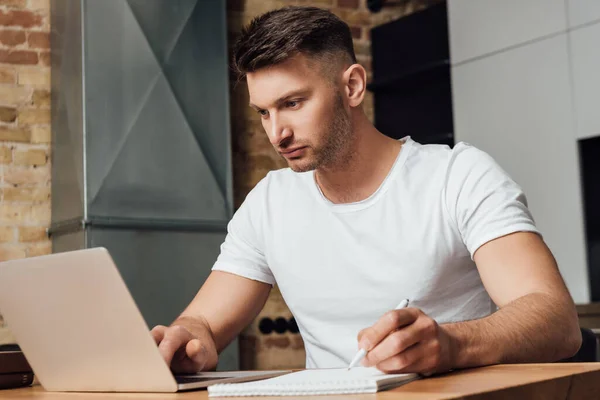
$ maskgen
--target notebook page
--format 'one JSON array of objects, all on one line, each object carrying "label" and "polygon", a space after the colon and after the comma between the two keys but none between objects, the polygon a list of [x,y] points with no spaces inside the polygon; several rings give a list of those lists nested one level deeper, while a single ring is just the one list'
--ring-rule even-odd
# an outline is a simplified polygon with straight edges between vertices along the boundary
[{"label": "notebook page", "polygon": [[344,369],[311,369],[297,372],[265,380],[246,383],[232,384],[218,384],[209,386],[208,391],[210,397],[227,396],[287,396],[330,394],[374,393],[380,390],[388,389],[413,380],[417,378],[418,374],[386,374],[374,368],[357,367],[350,370]]}]

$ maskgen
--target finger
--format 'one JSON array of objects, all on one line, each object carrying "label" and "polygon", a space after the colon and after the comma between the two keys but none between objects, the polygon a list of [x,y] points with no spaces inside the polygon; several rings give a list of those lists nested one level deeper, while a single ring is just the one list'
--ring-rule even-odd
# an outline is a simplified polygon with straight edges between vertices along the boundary
[{"label": "finger", "polygon": [[426,342],[421,342],[409,348],[402,353],[396,356],[384,361],[377,365],[377,368],[384,372],[420,373],[429,377],[432,373],[436,372],[440,365],[439,341],[431,340]]},{"label": "finger", "polygon": [[169,328],[165,331],[164,336],[162,340],[158,346],[159,351],[163,357],[166,363],[170,366],[174,356],[177,351],[186,344],[192,337],[190,333],[184,328],[179,326],[174,326]]},{"label": "finger", "polygon": [[382,361],[376,365],[376,368],[385,373],[396,373],[421,372],[415,370],[417,366],[424,364],[423,360],[425,360],[426,354],[426,350],[425,345],[421,343],[417,343],[404,351]]},{"label": "finger", "polygon": [[362,331],[362,335],[359,342],[359,348],[369,351],[379,343],[392,332],[402,327],[413,323],[418,317],[421,312],[419,309],[413,308],[406,308],[401,310],[395,310],[389,311],[385,314],[372,326]]},{"label": "finger", "polygon": [[363,329],[358,333],[357,338],[357,342],[360,343],[362,338],[367,330],[369,328],[364,328],[366,329]]},{"label": "finger", "polygon": [[157,345],[161,342],[164,336],[165,330],[166,332],[167,327],[162,325],[156,325],[150,332]]},{"label": "finger", "polygon": [[[432,355],[429,350],[425,349],[423,352],[424,354],[416,359],[412,364],[405,367],[402,372],[418,373],[426,377],[433,375],[439,367],[439,359],[436,355]],[[419,346],[428,347],[426,344],[422,344]]]},{"label": "finger", "polygon": [[403,352],[423,339],[416,324],[411,324],[391,333],[367,353],[362,362],[362,366],[374,366]]},{"label": "finger", "polygon": [[205,347],[200,342],[198,339],[189,340],[186,345],[178,349],[175,353],[171,362],[171,370],[175,373],[196,373],[202,370],[206,363],[208,353]]},{"label": "finger", "polygon": [[192,362],[196,371],[202,370],[206,363],[207,359],[207,350],[198,339],[193,339],[188,342],[186,346],[186,352],[187,356]]}]

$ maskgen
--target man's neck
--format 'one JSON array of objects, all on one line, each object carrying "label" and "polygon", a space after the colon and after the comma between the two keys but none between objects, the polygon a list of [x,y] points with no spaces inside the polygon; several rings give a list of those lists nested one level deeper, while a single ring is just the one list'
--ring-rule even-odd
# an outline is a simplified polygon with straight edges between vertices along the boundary
[{"label": "man's neck", "polygon": [[325,197],[335,204],[358,202],[371,196],[381,185],[389,173],[399,153],[402,142],[388,137],[379,132],[363,114],[354,121],[355,138],[347,156],[343,162],[339,162],[335,165],[317,169],[315,173],[316,181]]}]

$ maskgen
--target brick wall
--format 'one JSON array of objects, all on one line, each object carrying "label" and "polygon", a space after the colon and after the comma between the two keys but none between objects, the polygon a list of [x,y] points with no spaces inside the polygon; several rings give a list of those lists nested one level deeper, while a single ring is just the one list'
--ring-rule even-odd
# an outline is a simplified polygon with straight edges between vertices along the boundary
[{"label": "brick wall", "polygon": [[[51,244],[46,235],[46,230],[50,222],[50,103],[49,0],[0,0],[0,261],[51,253]],[[3,323],[0,315],[0,343],[11,342],[11,337],[7,330],[2,328]]]},{"label": "brick wall", "polygon": [[[441,1],[439,0],[395,0],[394,4],[384,8],[381,12],[373,14],[366,8],[366,0],[228,0],[228,18],[230,43],[235,39],[240,29],[254,17],[269,10],[288,5],[310,5],[329,9],[349,24],[354,38],[355,50],[359,62],[367,69],[370,80],[371,74],[370,43],[369,32],[372,27],[391,21]],[[257,114],[248,107],[249,100],[245,84],[241,83],[234,87],[232,82],[231,97],[235,202],[238,207],[247,194],[266,174],[270,170],[286,167],[286,163],[272,148],[263,130]],[[259,333],[258,324],[263,318],[292,317],[276,287],[261,313],[240,338],[242,366],[246,368],[268,369],[277,368],[303,367],[305,354],[300,336],[289,332],[264,334]],[[364,106],[369,119],[373,120],[373,101],[371,93],[367,93]]]}]

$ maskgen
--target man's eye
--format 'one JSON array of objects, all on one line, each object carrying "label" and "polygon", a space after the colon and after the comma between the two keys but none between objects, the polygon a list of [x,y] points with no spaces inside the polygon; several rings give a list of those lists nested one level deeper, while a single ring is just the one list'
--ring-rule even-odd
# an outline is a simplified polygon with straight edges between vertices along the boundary
[{"label": "man's eye", "polygon": [[298,106],[299,102],[297,101],[288,101],[286,104],[287,107],[290,108],[296,108],[294,107]]},{"label": "man's eye", "polygon": [[266,110],[258,110],[258,113],[262,116],[266,116],[268,115],[268,111]]}]

